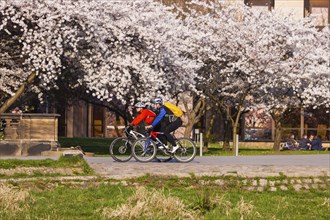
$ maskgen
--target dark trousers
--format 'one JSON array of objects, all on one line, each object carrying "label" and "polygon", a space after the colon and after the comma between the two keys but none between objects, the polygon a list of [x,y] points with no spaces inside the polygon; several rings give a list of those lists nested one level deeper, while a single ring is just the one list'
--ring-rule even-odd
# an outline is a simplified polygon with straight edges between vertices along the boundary
[{"label": "dark trousers", "polygon": [[176,146],[176,145],[175,141],[173,137],[170,133],[174,131],[179,128],[182,124],[182,122],[181,118],[177,118],[175,121],[171,122],[168,124],[162,124],[160,130],[160,131],[164,133],[164,135],[160,135],[159,138],[165,145],[167,142],[167,141],[171,143],[172,146]]}]

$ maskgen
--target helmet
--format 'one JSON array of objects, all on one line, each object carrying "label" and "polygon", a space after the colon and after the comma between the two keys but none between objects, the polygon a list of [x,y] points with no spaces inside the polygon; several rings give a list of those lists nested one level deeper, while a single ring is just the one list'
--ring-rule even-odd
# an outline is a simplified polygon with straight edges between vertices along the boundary
[{"label": "helmet", "polygon": [[163,99],[159,97],[158,97],[154,99],[153,102],[155,104],[162,104],[163,103]]},{"label": "helmet", "polygon": [[143,102],[139,102],[135,104],[134,107],[141,108],[145,108],[146,106],[147,105]]}]

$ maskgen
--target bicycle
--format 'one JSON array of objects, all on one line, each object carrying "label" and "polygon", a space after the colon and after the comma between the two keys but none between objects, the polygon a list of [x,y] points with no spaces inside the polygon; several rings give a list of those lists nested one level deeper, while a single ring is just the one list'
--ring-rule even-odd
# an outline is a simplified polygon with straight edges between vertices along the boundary
[{"label": "bicycle", "polygon": [[142,134],[133,130],[127,131],[126,127],[124,131],[126,137],[119,137],[114,140],[110,145],[109,150],[111,156],[115,161],[122,162],[126,162],[130,160],[133,157],[132,152],[132,147],[135,141],[141,138],[145,137],[146,136]]},{"label": "bicycle", "polygon": [[172,155],[178,162],[190,162],[195,158],[197,149],[193,141],[187,138],[180,138],[175,140],[177,145],[179,146],[175,153],[171,154],[171,148],[166,146],[165,144],[161,142],[157,136],[165,133],[162,132],[150,132],[149,137],[140,138],[135,142],[132,148],[132,152],[133,156],[137,161],[142,162],[149,162],[155,159],[159,160],[163,159],[159,155],[163,155],[165,161],[172,159]]},{"label": "bicycle", "polygon": [[299,150],[299,142],[297,141],[287,141],[283,143],[280,143],[280,151],[287,150]]}]

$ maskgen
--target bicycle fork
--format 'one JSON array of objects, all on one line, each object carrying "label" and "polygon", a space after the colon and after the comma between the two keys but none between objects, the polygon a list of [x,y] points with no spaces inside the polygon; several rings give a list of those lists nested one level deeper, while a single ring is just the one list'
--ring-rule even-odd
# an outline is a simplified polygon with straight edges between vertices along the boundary
[{"label": "bicycle fork", "polygon": [[146,143],[143,149],[144,152],[147,152],[148,150],[149,145],[150,147],[151,140],[148,138],[146,141]]}]

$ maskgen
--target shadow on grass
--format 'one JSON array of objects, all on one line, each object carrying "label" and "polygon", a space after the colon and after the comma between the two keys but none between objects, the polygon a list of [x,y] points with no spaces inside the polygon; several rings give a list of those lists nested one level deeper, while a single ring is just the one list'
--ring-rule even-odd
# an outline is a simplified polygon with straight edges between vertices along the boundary
[{"label": "shadow on grass", "polygon": [[109,147],[111,143],[114,139],[112,138],[73,138],[59,137],[59,142],[62,148],[66,148],[79,146],[84,150],[82,151],[94,153],[97,155],[109,155]]}]

